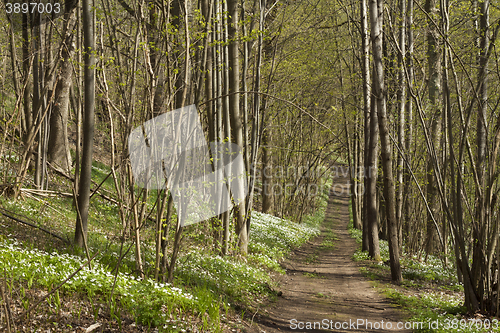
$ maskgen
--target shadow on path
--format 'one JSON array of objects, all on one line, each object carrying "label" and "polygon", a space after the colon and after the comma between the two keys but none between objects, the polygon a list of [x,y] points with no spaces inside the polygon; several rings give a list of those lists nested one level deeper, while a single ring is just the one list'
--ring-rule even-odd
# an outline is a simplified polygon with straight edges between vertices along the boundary
[{"label": "shadow on path", "polygon": [[[247,329],[247,332],[335,332],[412,332],[398,329],[398,323],[404,323],[401,314],[390,301],[380,296],[360,272],[358,265],[350,259],[357,248],[355,240],[350,238],[347,228],[349,221],[349,194],[341,195],[332,191],[329,197],[325,220],[321,228],[321,234],[294,251],[282,265],[288,273],[280,278],[280,289],[283,294],[276,302],[258,310],[253,319],[252,327]],[[336,177],[333,184],[346,184],[347,178]],[[335,236],[333,246],[324,246],[332,237],[331,230]]]}]

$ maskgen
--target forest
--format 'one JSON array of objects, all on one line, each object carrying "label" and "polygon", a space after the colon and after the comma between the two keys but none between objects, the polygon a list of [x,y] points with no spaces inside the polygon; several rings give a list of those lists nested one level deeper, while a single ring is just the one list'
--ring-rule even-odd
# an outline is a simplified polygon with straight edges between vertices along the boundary
[{"label": "forest", "polygon": [[[6,0],[0,4],[0,292],[0,331],[10,332],[147,332],[271,332],[301,328],[298,324],[321,319],[282,317],[282,325],[268,305],[273,303],[285,313],[293,314],[284,281],[298,286],[311,284],[316,301],[335,303],[336,281],[332,274],[344,264],[362,275],[351,279],[372,280],[378,296],[401,309],[390,320],[440,322],[454,325],[417,331],[497,332],[500,313],[500,207],[497,203],[500,189],[500,56],[497,49],[500,26],[500,5],[491,0],[131,0]],[[348,258],[349,265],[328,257],[334,254]],[[322,278],[331,295],[317,288]]]}]

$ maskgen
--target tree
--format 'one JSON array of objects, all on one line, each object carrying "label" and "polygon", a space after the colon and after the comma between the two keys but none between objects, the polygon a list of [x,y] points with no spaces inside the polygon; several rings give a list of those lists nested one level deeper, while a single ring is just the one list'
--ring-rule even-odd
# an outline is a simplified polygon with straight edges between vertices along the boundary
[{"label": "tree", "polygon": [[71,157],[69,152],[68,133],[68,122],[69,110],[70,92],[74,68],[72,62],[75,51],[74,32],[74,28],[76,21],[75,11],[77,7],[78,0],[72,0],[65,3],[65,13],[64,18],[67,22],[69,28],[63,38],[63,46],[61,67],[56,88],[56,95],[53,109],[50,118],[50,127],[47,157],[49,162],[54,164],[66,171],[71,167]]},{"label": "tree", "polygon": [[[440,102],[441,86],[441,75],[442,71],[441,66],[441,57],[439,29],[433,22],[439,22],[439,13],[436,0],[426,0],[425,5],[425,9],[429,15],[428,19],[429,29],[427,33],[427,40],[428,78],[429,76],[428,91],[430,111],[431,144],[436,153],[440,147],[441,135],[442,114]],[[438,216],[439,207],[438,192],[436,183],[435,170],[437,161],[429,153],[427,163],[427,199],[430,205],[433,216]],[[437,230],[432,218],[428,214],[427,221],[426,252],[430,254],[434,253],[436,249],[437,237]]]},{"label": "tree", "polygon": [[23,42],[22,46],[23,54],[23,69],[24,93],[23,102],[24,124],[24,132],[23,139],[25,143],[27,143],[28,133],[31,129],[33,125],[33,118],[30,101],[30,97],[31,91],[29,81],[31,69],[30,58],[30,53],[29,28],[28,15],[24,13],[22,15],[22,34]]},{"label": "tree", "polygon": [[[406,123],[405,119],[406,93],[406,76],[405,72],[406,44],[406,0],[399,0],[399,21],[398,62],[398,78],[401,86],[398,87],[397,96],[398,103],[397,107],[398,111],[398,145],[402,150],[405,146],[405,127]],[[402,154],[398,154],[397,165],[397,185],[396,208],[396,218],[398,225],[398,234],[399,248],[402,249],[403,209],[403,202],[405,186],[403,182],[405,169]]]},{"label": "tree", "polygon": [[94,130],[95,88],[95,68],[94,70],[95,59],[94,24],[91,11],[90,0],[82,0],[83,23],[84,31],[85,64],[84,77],[84,101],[83,142],[81,170],[78,199],[78,211],[75,232],[75,244],[82,247],[86,239],[88,227],[88,217],[90,193],[92,165],[93,144]]},{"label": "tree", "polygon": [[[243,130],[240,111],[240,94],[235,92],[239,91],[240,82],[239,65],[239,59],[238,24],[239,26],[237,0],[227,0],[228,12],[230,19],[228,23],[228,37],[230,41],[229,50],[229,86],[228,84],[230,94],[229,99],[231,127],[231,135],[234,141],[240,148],[242,152],[244,146],[243,137]],[[239,236],[239,243],[240,249],[243,254],[247,254],[248,242],[248,238],[245,215],[246,211],[245,206],[245,199],[238,206],[236,212],[236,230]],[[241,174],[243,170],[238,170],[236,174]]]},{"label": "tree", "polygon": [[361,43],[362,47],[361,54],[361,62],[363,89],[364,127],[364,178],[363,221],[363,232],[362,251],[369,251],[371,256],[379,261],[380,256],[378,240],[378,228],[376,216],[376,178],[373,179],[377,174],[376,170],[377,166],[378,147],[376,139],[378,135],[371,131],[372,126],[378,132],[378,120],[376,124],[371,123],[372,119],[376,120],[376,116],[373,108],[371,102],[370,68],[369,45],[368,20],[367,7],[366,0],[360,1],[361,29]]},{"label": "tree", "polygon": [[[408,49],[403,70],[405,75],[408,89],[412,89],[414,77],[413,62],[414,39],[413,38],[413,0],[408,0],[406,16],[405,18],[407,21],[406,25],[408,38]],[[403,230],[404,230],[403,238],[409,240],[412,231],[411,212],[411,201],[410,188],[412,180],[411,177],[411,173],[408,166],[404,168],[403,187],[407,198],[403,198],[404,204],[403,212],[404,222]],[[413,138],[413,105],[411,97],[406,102],[406,110],[407,114],[406,118],[405,139],[405,155],[408,156],[411,150]],[[409,241],[407,245],[408,252],[411,252],[411,244]]]},{"label": "tree", "polygon": [[384,191],[387,221],[389,237],[389,250],[392,281],[398,282],[402,282],[402,273],[399,258],[397,223],[395,213],[395,191],[392,167],[392,152],[389,135],[389,129],[386,109],[383,58],[383,16],[384,0],[370,0],[371,37],[374,63],[373,86],[373,93],[375,97],[377,109],[381,144],[381,153],[384,178]]}]

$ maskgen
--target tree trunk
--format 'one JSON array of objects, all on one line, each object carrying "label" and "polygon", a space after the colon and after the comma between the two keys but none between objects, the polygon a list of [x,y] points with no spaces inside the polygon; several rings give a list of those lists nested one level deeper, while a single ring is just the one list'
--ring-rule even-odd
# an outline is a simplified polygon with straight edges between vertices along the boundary
[{"label": "tree trunk", "polygon": [[262,213],[271,213],[272,203],[273,198],[272,195],[272,165],[271,158],[269,150],[267,146],[270,141],[268,137],[270,135],[268,131],[262,134],[262,140],[262,176]]},{"label": "tree trunk", "polygon": [[80,247],[84,245],[84,238],[86,238],[88,226],[88,215],[90,194],[92,163],[94,124],[95,88],[95,71],[94,67],[95,61],[94,51],[95,47],[94,36],[94,25],[89,0],[83,0],[82,6],[83,16],[84,38],[84,47],[87,51],[85,54],[85,66],[84,77],[85,95],[83,131],[83,151],[79,190],[78,201],[78,208],[81,214],[77,218],[74,243]]},{"label": "tree trunk", "polygon": [[[34,41],[34,47],[33,54],[34,52],[33,67],[33,92],[32,105],[33,119],[34,123],[39,123],[43,111],[40,111],[39,106],[42,99],[41,92],[43,89],[42,85],[43,77],[41,69],[42,52],[41,41],[41,34],[40,23],[35,21],[40,19],[39,15],[34,15],[32,23],[32,37]],[[39,132],[36,135],[36,139],[38,143],[37,151],[38,152],[34,161],[35,166],[34,181],[36,187],[40,189],[41,183],[41,154],[39,153],[41,149],[41,136]]]},{"label": "tree trunk", "polygon": [[[428,75],[429,79],[428,86],[428,91],[430,108],[429,108],[431,123],[431,141],[437,156],[437,150],[440,145],[441,129],[441,106],[439,102],[439,97],[441,93],[441,63],[439,39],[439,30],[429,18],[428,22],[429,28],[427,35],[427,43]],[[439,216],[439,200],[434,171],[434,162],[430,153],[427,162],[427,199],[434,217]],[[426,251],[429,255],[435,253],[438,240],[436,226],[428,213],[427,220]],[[426,0],[425,5],[425,9],[430,16],[435,22],[439,22],[439,16],[436,0]]]},{"label": "tree trunk", "polygon": [[[232,112],[230,102],[230,98],[229,94],[231,85],[230,80],[230,74],[229,74],[231,66],[229,60],[229,18],[222,19],[221,40],[225,43],[222,47],[222,63],[224,64],[223,68],[222,79],[223,96],[222,98],[224,133],[223,140],[229,139],[230,141],[233,140],[231,133]],[[222,220],[224,228],[224,254],[228,254],[229,244],[230,241],[231,221],[229,212],[224,212]],[[225,17],[224,13],[228,13],[228,2],[221,2],[221,13],[222,17]],[[236,233],[239,229],[238,221],[236,221]],[[227,173],[231,173],[230,169],[226,168]]]},{"label": "tree trunk", "polygon": [[371,116],[370,110],[371,110],[370,102],[371,102],[370,70],[369,41],[367,14],[367,7],[366,0],[360,0],[361,26],[361,42],[362,48],[361,52],[362,64],[363,96],[364,118],[365,122],[364,131],[364,182],[362,219],[363,223],[362,242],[362,251],[369,251],[370,236],[369,238],[369,213],[368,209],[369,203],[369,196],[368,191],[370,179],[369,172],[371,164],[374,161],[369,159],[370,149],[371,149],[370,142],[371,134],[370,130],[371,126],[370,122]]},{"label": "tree trunk", "polygon": [[384,191],[389,241],[389,249],[392,280],[398,283],[402,281],[402,273],[399,258],[397,227],[397,223],[395,213],[395,191],[392,168],[392,152],[390,143],[388,122],[386,108],[384,77],[383,58],[383,14],[384,0],[370,0],[371,33],[374,64],[374,72],[373,79],[374,95],[376,99],[381,145],[381,152],[384,177]]},{"label": "tree trunk", "polygon": [[472,228],[474,241],[473,248],[472,276],[479,301],[481,302],[481,308],[484,310],[483,298],[486,287],[489,282],[486,277],[486,273],[487,264],[485,255],[486,251],[486,233],[489,228],[489,223],[486,212],[486,194],[490,191],[485,187],[487,166],[486,162],[487,130],[488,124],[484,121],[487,119],[488,103],[488,89],[487,72],[488,60],[486,56],[489,45],[489,10],[490,0],[485,0],[480,2],[479,38],[480,42],[479,65],[479,80],[477,124],[476,134],[477,154],[476,164],[479,184],[476,190],[475,223]]},{"label": "tree trunk", "polygon": [[173,203],[173,198],[170,192],[168,194],[167,210],[166,213],[165,222],[162,227],[161,250],[162,253],[161,268],[162,281],[165,282],[167,277],[166,275],[167,269],[168,260],[167,255],[167,249],[169,233],[170,227],[172,223],[171,220],[173,213],[174,206]]},{"label": "tree trunk", "polygon": [[[264,103],[261,104],[261,101],[259,93],[261,85],[261,70],[263,46],[263,34],[261,33],[258,38],[254,74],[254,92],[256,92],[253,96],[253,114],[251,139],[250,172],[248,179],[248,186],[249,188],[246,203],[246,220],[247,236],[250,231],[251,213],[253,202],[258,154],[260,143],[260,136],[262,132],[260,129],[262,123],[261,120],[262,115],[260,111],[261,107]],[[264,21],[266,4],[266,0],[259,0],[259,30],[264,31]],[[257,0],[254,0],[254,7],[256,6]],[[276,213],[277,209],[275,204],[274,210]],[[272,199],[277,199],[274,195]]]},{"label": "tree trunk", "polygon": [[23,140],[26,144],[28,139],[28,134],[30,130],[33,125],[33,119],[31,106],[30,102],[31,98],[30,96],[31,92],[29,81],[30,71],[31,71],[29,47],[30,43],[29,38],[29,29],[28,14],[22,14],[23,23],[22,24],[22,32],[23,42],[22,46],[23,54],[23,71],[24,93],[23,103],[24,123],[24,127]]},{"label": "tree trunk", "polygon": [[370,257],[377,261],[381,260],[379,247],[378,218],[377,195],[378,160],[378,153],[379,149],[378,142],[378,136],[379,130],[378,126],[377,105],[372,94],[370,105],[370,135],[365,175],[365,183],[366,188],[365,192],[366,202],[366,212],[368,239],[368,249]]},{"label": "tree trunk", "polygon": [[56,95],[54,105],[50,118],[50,130],[47,157],[49,162],[61,168],[66,171],[71,167],[71,156],[69,152],[68,131],[67,132],[68,123],[69,109],[70,89],[72,84],[73,70],[73,65],[72,61],[75,51],[74,35],[72,28],[76,21],[75,11],[77,3],[72,1],[67,1],[65,8],[65,18],[68,22],[69,29],[64,37],[61,68],[59,75],[58,83],[56,87]]},{"label": "tree trunk", "polygon": [[[239,90],[240,77],[239,72],[239,59],[238,24],[239,26],[237,0],[228,0],[227,3],[229,16],[228,33],[228,37],[230,41],[229,48],[229,93],[240,91]],[[231,135],[234,141],[240,148],[243,153],[243,135],[243,130],[240,112],[240,95],[236,93],[230,95],[229,100],[231,115]],[[236,223],[236,230],[239,237],[239,246],[242,253],[246,255],[248,246],[248,237],[245,219],[245,200],[242,200],[235,211],[237,220]],[[244,170],[237,170],[236,174],[242,174]]]},{"label": "tree trunk", "polygon": [[[404,219],[404,236],[407,241],[407,252],[412,251],[411,245],[412,225],[410,220],[411,212],[412,197],[410,193],[411,174],[407,166],[404,170],[404,191],[407,195],[404,201],[404,209],[403,213]],[[413,0],[408,0],[407,13],[407,19],[408,21],[406,25],[408,33],[408,49],[406,62],[408,77],[408,81],[407,83],[410,90],[413,88],[413,51],[414,47],[413,43]],[[413,104],[410,97],[407,102],[406,110],[407,114],[406,125],[405,151],[408,157],[411,151],[411,146],[413,138]]]},{"label": "tree trunk", "polygon": [[[398,109],[398,144],[401,149],[403,149],[405,145],[405,115],[406,93],[406,77],[405,73],[406,43],[406,0],[399,0],[400,17],[399,46],[400,52],[398,55],[398,68],[399,88],[397,93]],[[402,155],[398,153],[397,166],[397,186],[396,209],[396,218],[398,230],[399,249],[402,249],[403,241],[402,233],[403,221],[403,207],[404,191],[405,189],[403,180],[404,170],[405,169]]]}]

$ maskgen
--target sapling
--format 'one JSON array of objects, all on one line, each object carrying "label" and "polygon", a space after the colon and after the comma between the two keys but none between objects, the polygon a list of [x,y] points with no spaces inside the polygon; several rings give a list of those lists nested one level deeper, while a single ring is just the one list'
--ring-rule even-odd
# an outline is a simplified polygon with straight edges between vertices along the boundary
[{"label": "sapling", "polygon": [[61,307],[61,302],[60,298],[59,291],[56,291],[55,295],[54,293],[54,298],[56,309],[57,314],[59,317],[60,313]]}]

